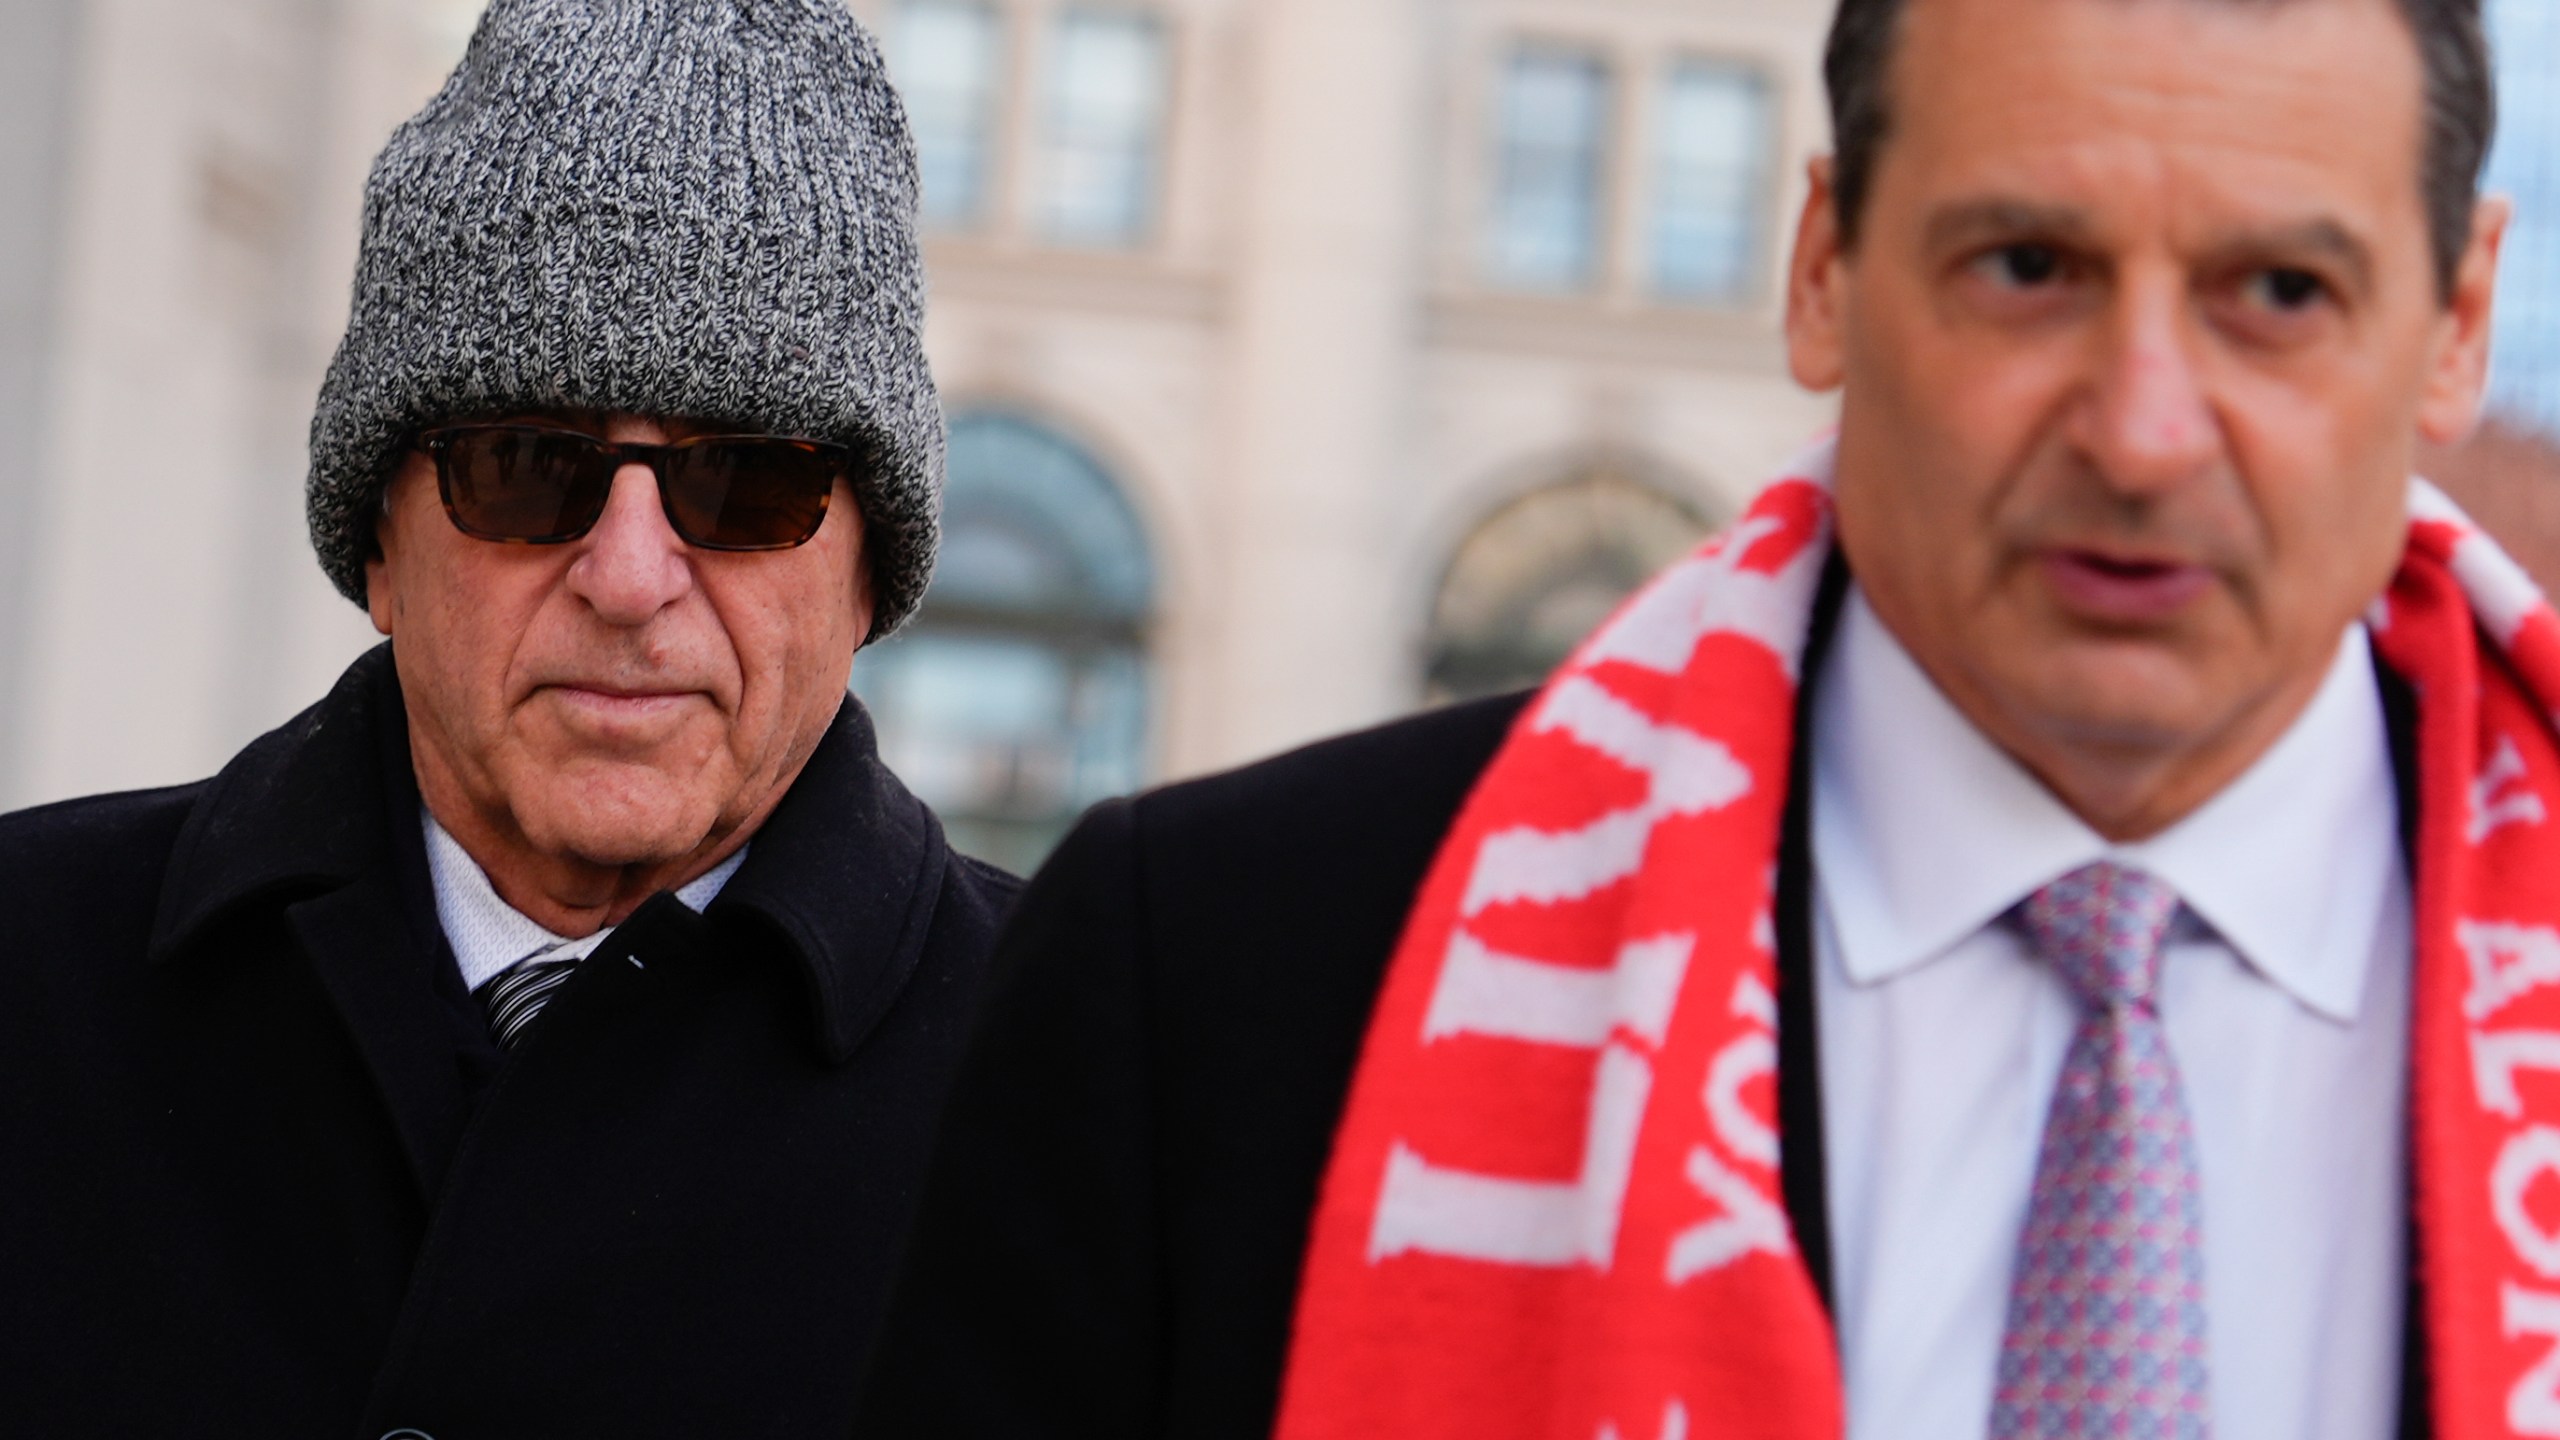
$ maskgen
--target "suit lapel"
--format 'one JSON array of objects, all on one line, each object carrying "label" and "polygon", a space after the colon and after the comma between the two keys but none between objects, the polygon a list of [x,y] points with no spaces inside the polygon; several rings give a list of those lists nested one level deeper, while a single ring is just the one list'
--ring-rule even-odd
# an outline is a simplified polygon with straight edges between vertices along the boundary
[{"label": "suit lapel", "polygon": [[[2420,1253],[2421,1239],[2415,1221],[2415,1175],[2412,1167],[2403,1188],[2411,1198],[2404,1247],[2407,1276],[2404,1302],[2401,1400],[2397,1432],[2402,1440],[2423,1440],[2431,1434],[2429,1379],[2425,1369]],[[2403,862],[2414,884],[2418,814],[2417,699],[2411,685],[2377,658],[2375,664],[2393,768]],[[2414,1158],[2414,1106],[2404,1120],[2413,1138],[2403,1151]]]},{"label": "suit lapel", "polygon": [[1835,550],[1821,580],[1799,676],[1787,800],[1783,815],[1775,903],[1779,1053],[1777,1095],[1781,1136],[1780,1183],[1784,1205],[1804,1264],[1826,1311],[1834,1311],[1814,970],[1813,877],[1810,838],[1813,690],[1820,680],[1848,588],[1848,569]]}]

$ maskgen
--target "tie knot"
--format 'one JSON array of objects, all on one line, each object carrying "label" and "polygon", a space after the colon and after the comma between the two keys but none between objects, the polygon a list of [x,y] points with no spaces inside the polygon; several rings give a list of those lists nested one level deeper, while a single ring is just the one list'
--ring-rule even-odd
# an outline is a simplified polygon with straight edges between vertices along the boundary
[{"label": "tie knot", "polygon": [[2043,887],[2025,901],[2018,912],[2032,944],[2090,1006],[2142,1005],[2152,999],[2159,973],[2162,944],[2179,907],[2179,897],[2168,884],[2140,870],[2102,861],[2083,867]]},{"label": "tie knot", "polygon": [[557,990],[566,983],[580,958],[547,959],[568,947],[550,944],[484,984],[477,993],[488,1013],[495,1037],[502,1048],[512,1048]]}]

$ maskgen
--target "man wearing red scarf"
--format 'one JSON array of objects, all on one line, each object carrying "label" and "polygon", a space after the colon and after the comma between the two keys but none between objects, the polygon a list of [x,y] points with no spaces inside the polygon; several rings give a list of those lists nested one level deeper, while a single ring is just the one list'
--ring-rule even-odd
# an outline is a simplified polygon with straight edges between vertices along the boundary
[{"label": "man wearing red scarf", "polygon": [[2492,107],[2474,0],[1845,0],[1826,60],[1839,153],[1816,164],[1789,277],[1787,344],[1799,380],[1842,393],[1841,423],[1715,540],[1653,582],[1533,696],[1461,707],[1096,811],[1026,897],[943,1142],[867,1412],[877,1434],[1367,1437],[2224,1437],[2282,1440],[2560,1433],[2560,623],[2511,563],[2409,468],[2419,439],[2458,439],[2478,407],[2503,209],[2474,193]]}]

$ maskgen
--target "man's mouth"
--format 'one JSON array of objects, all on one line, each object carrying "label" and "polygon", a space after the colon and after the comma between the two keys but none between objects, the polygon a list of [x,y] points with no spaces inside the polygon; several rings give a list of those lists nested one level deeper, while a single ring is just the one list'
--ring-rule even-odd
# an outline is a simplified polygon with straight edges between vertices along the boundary
[{"label": "man's mouth", "polygon": [[683,705],[699,692],[685,690],[651,689],[587,682],[558,682],[546,687],[556,699],[581,713],[603,722],[639,722],[654,719]]},{"label": "man's mouth", "polygon": [[2201,565],[2165,558],[2121,554],[2091,549],[2054,549],[2043,553],[2040,566],[2054,593],[2068,611],[2102,624],[2137,625],[2163,622],[2202,596],[2213,585],[2213,572]]}]

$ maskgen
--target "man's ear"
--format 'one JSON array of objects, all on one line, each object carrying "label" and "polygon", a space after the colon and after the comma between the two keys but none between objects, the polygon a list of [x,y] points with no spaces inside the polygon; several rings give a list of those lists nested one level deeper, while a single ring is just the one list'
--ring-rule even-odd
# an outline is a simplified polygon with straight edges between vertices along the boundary
[{"label": "man's ear", "polygon": [[377,546],[376,553],[366,561],[365,570],[367,589],[367,611],[378,632],[387,637],[393,635],[393,618],[395,611],[392,601],[387,565]]},{"label": "man's ear", "polygon": [[1843,322],[1843,251],[1834,184],[1834,160],[1827,156],[1814,158],[1808,168],[1809,187],[1797,229],[1789,268],[1785,328],[1790,369],[1798,383],[1814,391],[1829,391],[1842,385],[1845,365]]},{"label": "man's ear", "polygon": [[2487,383],[2497,267],[2513,209],[2507,198],[2491,196],[2476,204],[2470,239],[2457,267],[2453,289],[2439,322],[2438,345],[2420,399],[2417,428],[2424,439],[2443,446],[2461,442],[2478,422]]},{"label": "man's ear", "polygon": [[386,484],[376,510],[375,531],[370,552],[365,562],[367,612],[377,631],[388,638],[393,633],[396,610],[392,587],[392,557],[397,547],[393,500],[402,475],[397,470]]},{"label": "man's ear", "polygon": [[867,543],[857,543],[852,599],[854,607],[854,647],[858,651],[867,643],[872,633],[877,616],[875,578],[870,550]]}]

